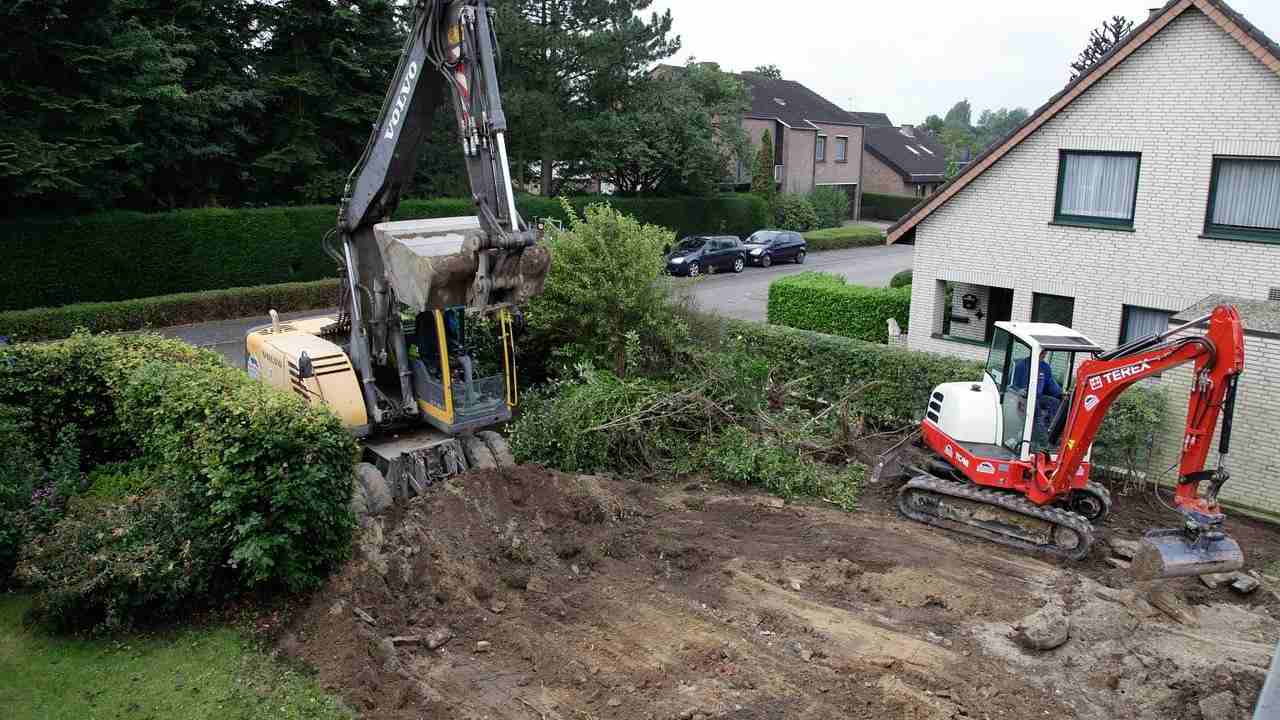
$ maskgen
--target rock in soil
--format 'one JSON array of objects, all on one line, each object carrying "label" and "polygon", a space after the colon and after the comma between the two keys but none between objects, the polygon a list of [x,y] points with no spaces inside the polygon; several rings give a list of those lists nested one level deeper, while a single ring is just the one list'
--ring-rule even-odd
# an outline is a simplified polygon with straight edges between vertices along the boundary
[{"label": "rock in soil", "polygon": [[1217,589],[1221,584],[1232,581],[1232,573],[1213,573],[1200,576],[1201,582],[1207,587],[1211,589]]},{"label": "rock in soil", "polygon": [[441,627],[427,635],[424,640],[426,647],[431,650],[436,650],[448,643],[454,636],[453,631],[447,627]]},{"label": "rock in soil", "polygon": [[475,648],[476,653],[484,653],[488,652],[491,648],[491,643],[488,641],[477,641]]},{"label": "rock in soil", "polygon": [[1024,646],[1032,650],[1045,651],[1054,649],[1062,645],[1068,640],[1070,633],[1070,621],[1063,607],[1056,603],[1051,603],[1023,619],[1015,628],[1015,639]]},{"label": "rock in soil", "polygon": [[1112,539],[1109,543],[1113,553],[1117,557],[1126,560],[1132,560],[1136,556],[1139,549],[1139,543],[1134,541]]},{"label": "rock in soil", "polygon": [[1240,594],[1249,594],[1255,591],[1261,584],[1259,580],[1246,574],[1237,572],[1230,586],[1232,590]]}]

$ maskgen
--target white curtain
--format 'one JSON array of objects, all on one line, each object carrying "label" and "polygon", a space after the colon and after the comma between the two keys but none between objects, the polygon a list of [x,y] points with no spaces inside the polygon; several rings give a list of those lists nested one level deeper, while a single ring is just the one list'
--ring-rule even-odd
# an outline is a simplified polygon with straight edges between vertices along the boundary
[{"label": "white curtain", "polygon": [[1219,160],[1213,219],[1213,224],[1257,228],[1280,229],[1280,161],[1270,160],[1233,160]]},{"label": "white curtain", "polygon": [[1172,314],[1166,311],[1132,306],[1125,306],[1124,331],[1123,343],[1161,333],[1169,329],[1169,321]]},{"label": "white curtain", "polygon": [[1134,212],[1134,193],[1138,170],[1138,158],[1134,156],[1118,155],[1094,155],[1073,153],[1065,155],[1065,165],[1060,214],[1125,220],[1132,219]]}]

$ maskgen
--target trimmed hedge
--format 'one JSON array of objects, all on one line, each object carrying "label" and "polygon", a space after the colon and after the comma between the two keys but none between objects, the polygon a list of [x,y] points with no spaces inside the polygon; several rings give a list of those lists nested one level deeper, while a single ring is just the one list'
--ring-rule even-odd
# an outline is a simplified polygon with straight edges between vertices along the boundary
[{"label": "trimmed hedge", "polygon": [[68,510],[48,533],[34,538],[23,551],[17,576],[36,591],[35,614],[50,626],[65,628],[129,624],[211,601],[225,593],[280,588],[296,591],[314,588],[348,555],[354,521],[350,506],[356,445],[339,420],[324,409],[312,408],[294,395],[276,391],[223,364],[216,354],[153,336],[93,337],[81,334],[61,343],[0,347],[0,404],[31,410],[33,445],[47,450],[71,428],[76,433],[83,470],[119,460],[145,467],[136,477],[116,484],[132,489],[127,497],[83,495],[63,499]]},{"label": "trimmed hedge", "polygon": [[853,225],[849,226],[812,231],[803,235],[810,251],[817,251],[883,245],[885,241],[885,235],[883,231],[875,227],[864,225]]},{"label": "trimmed hedge", "polygon": [[23,341],[67,338],[79,328],[95,333],[130,331],[260,315],[265,316],[270,309],[288,312],[330,307],[337,303],[338,282],[335,278],[304,283],[293,283],[179,294],[111,302],[82,303],[55,308],[40,308],[0,312],[0,335]]},{"label": "trimmed hedge", "polygon": [[913,270],[906,270],[898,272],[892,277],[889,286],[893,288],[908,287],[912,285],[913,281]]},{"label": "trimmed hedge", "polygon": [[776,381],[784,383],[796,382],[795,391],[837,402],[854,389],[861,388],[850,400],[852,411],[881,426],[901,426],[922,419],[932,389],[939,383],[974,380],[981,376],[983,364],[953,357],[908,350],[903,348],[775,325],[736,321],[727,321],[725,343],[730,347],[741,349],[769,364]]},{"label": "trimmed hedge", "polygon": [[[31,218],[0,221],[0,237],[5,238],[5,262],[0,265],[0,310],[46,307],[94,301],[112,301],[218,289],[310,281],[334,276],[333,262],[320,249],[321,238],[335,225],[336,209],[330,206],[252,209],[200,209],[151,214],[118,211],[76,218]],[[704,197],[650,198],[576,197],[571,203],[580,212],[585,205],[603,199],[643,222],[669,227],[680,233],[723,232],[745,235],[769,224],[769,211],[763,200],[747,193]],[[399,207],[395,219],[445,217],[475,214],[470,201],[454,199],[406,200]],[[519,200],[520,211],[528,218],[566,219],[557,199],[526,196]]]},{"label": "trimmed hedge", "polygon": [[877,219],[891,221],[896,221],[900,219],[915,206],[923,200],[919,197],[908,195],[869,193],[864,193],[862,216],[868,219]]},{"label": "trimmed hedge", "polygon": [[911,293],[909,288],[871,288],[848,284],[843,277],[825,273],[807,272],[781,278],[770,285],[767,310],[769,323],[852,338],[875,343],[888,343],[887,318],[896,318],[904,330],[907,326]]}]

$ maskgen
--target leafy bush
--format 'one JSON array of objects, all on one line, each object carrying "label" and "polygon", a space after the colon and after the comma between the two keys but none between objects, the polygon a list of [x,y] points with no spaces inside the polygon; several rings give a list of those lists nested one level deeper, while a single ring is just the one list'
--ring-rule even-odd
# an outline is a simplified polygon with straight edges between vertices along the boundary
[{"label": "leafy bush", "polygon": [[23,408],[0,405],[0,589],[4,589],[8,584],[26,536],[26,517],[33,491],[33,479],[39,475],[39,469],[34,457],[34,448],[30,441],[30,414]]},{"label": "leafy bush", "polygon": [[721,350],[737,350],[758,357],[769,365],[775,382],[788,384],[797,393],[831,402],[849,398],[851,412],[881,427],[903,427],[923,417],[929,396],[935,386],[944,382],[972,380],[981,376],[982,364],[956,358],[779,326],[730,320],[718,345]]},{"label": "leafy bush", "polygon": [[804,237],[810,250],[828,250],[861,247],[877,246],[885,244],[885,234],[878,228],[865,225],[851,225],[851,226],[831,228],[806,232]]},{"label": "leafy bush", "polygon": [[37,615],[52,625],[64,627],[136,620],[145,609],[170,610],[204,599],[212,590],[284,588],[295,591],[314,587],[348,551],[353,520],[349,508],[355,443],[332,413],[307,406],[296,396],[275,391],[222,364],[215,354],[152,336],[91,337],[81,334],[61,343],[0,348],[0,403],[32,410],[28,435],[38,449],[56,447],[68,427],[79,427],[77,457],[88,467],[125,462],[89,473],[89,492],[70,501],[70,508],[46,536],[33,540],[23,553],[18,575],[35,588]]},{"label": "leafy bush", "polygon": [[894,221],[899,220],[923,200],[913,195],[905,195],[870,193],[863,193],[863,217],[867,218]]},{"label": "leafy bush", "polygon": [[814,227],[819,229],[832,228],[839,228],[849,216],[849,197],[845,191],[829,186],[819,186],[809,193],[808,200],[815,210],[817,220]]},{"label": "leafy bush", "polygon": [[782,229],[798,232],[805,232],[815,228],[818,222],[817,214],[813,206],[805,196],[793,193],[784,193],[777,196],[774,206],[774,217],[776,226]]},{"label": "leafy bush", "polygon": [[270,309],[288,312],[328,307],[337,304],[338,280],[319,281],[177,294],[112,302],[83,303],[55,308],[40,308],[0,312],[0,334],[18,340],[41,340],[67,338],[78,328],[94,332],[118,332],[260,315],[265,316]]},{"label": "leafy bush", "polygon": [[1115,401],[1108,411],[1095,440],[1092,460],[1093,464],[1132,478],[1150,474],[1155,440],[1160,437],[1168,416],[1168,397],[1161,386],[1136,386],[1130,388]]},{"label": "leafy bush", "polygon": [[715,480],[744,487],[757,486],[783,498],[814,497],[826,499],[848,511],[855,510],[861,483],[865,480],[865,467],[855,464],[838,469],[816,462],[800,453],[793,444],[781,443],[772,438],[760,438],[738,424],[707,440],[699,450],[697,468]]},{"label": "leafy bush", "polygon": [[896,273],[891,279],[889,287],[896,288],[908,287],[912,285],[913,275],[913,271],[909,269]]},{"label": "leafy bush", "polygon": [[807,272],[780,278],[769,285],[768,318],[770,323],[853,338],[871,342],[888,342],[887,318],[896,318],[902,327],[906,327],[909,314],[910,293],[909,289],[871,288],[848,284],[843,277],[825,273]]},{"label": "leafy bush", "polygon": [[568,229],[550,234],[547,243],[553,258],[544,294],[532,301],[527,310],[531,332],[525,348],[532,348],[531,354],[550,353],[568,368],[583,362],[600,367],[611,367],[619,377],[644,364],[662,365],[688,333],[674,312],[663,270],[665,263],[663,251],[674,239],[670,232],[654,225],[645,225],[606,204],[590,205],[581,218],[566,205],[565,212],[569,217]]},{"label": "leafy bush", "polygon": [[[335,225],[336,211],[331,205],[256,209],[196,209],[153,214],[113,212],[75,218],[29,218],[0,221],[0,237],[6,238],[6,261],[0,265],[0,310],[46,307],[94,301],[112,301],[229,288],[312,281],[335,276],[335,266],[320,247],[321,237]],[[648,223],[663,225],[679,233],[720,232],[744,235],[768,224],[768,205],[750,194],[726,194],[707,197],[632,198],[610,199],[615,207]],[[475,215],[471,200],[439,199],[402,201],[394,219],[449,217]],[[524,196],[518,206],[527,219],[568,219],[556,199]],[[579,197],[571,200],[578,212],[601,198]]]}]

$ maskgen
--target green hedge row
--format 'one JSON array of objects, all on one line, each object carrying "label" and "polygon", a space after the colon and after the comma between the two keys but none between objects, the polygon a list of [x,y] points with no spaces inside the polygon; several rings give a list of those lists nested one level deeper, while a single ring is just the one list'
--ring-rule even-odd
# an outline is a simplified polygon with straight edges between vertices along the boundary
[{"label": "green hedge row", "polygon": [[767,310],[769,323],[878,343],[887,343],[887,319],[895,317],[904,331],[907,326],[911,293],[909,288],[872,288],[849,284],[840,276],[825,273],[807,272],[781,278],[770,285]]},{"label": "green hedge row", "polygon": [[335,278],[316,281],[177,294],[112,302],[81,303],[54,308],[38,308],[0,312],[0,334],[13,340],[26,341],[66,338],[79,328],[95,333],[129,331],[260,315],[264,317],[272,308],[283,313],[335,306],[337,302],[338,282]]},{"label": "green hedge row", "polygon": [[310,407],[294,395],[275,391],[224,365],[216,354],[150,335],[95,337],[81,334],[62,342],[0,347],[0,404],[29,412],[34,455],[41,456],[71,438],[86,479],[105,463],[126,467],[124,479],[108,476],[105,490],[75,482],[27,492],[29,498],[65,512],[47,532],[34,535],[23,550],[17,576],[36,592],[36,615],[54,627],[83,627],[160,619],[164,614],[221,597],[222,593],[280,588],[296,591],[315,587],[348,554],[354,521],[350,508],[356,445],[334,414]]},{"label": "green hedge row", "polygon": [[885,235],[883,231],[875,227],[864,225],[854,225],[850,226],[811,231],[803,234],[810,251],[816,251],[883,245],[885,241]]},{"label": "green hedge row", "polygon": [[[4,238],[5,263],[0,263],[0,310],[46,307],[93,301],[112,301],[209,290],[318,280],[335,275],[332,261],[321,251],[321,238],[335,224],[336,210],[331,206],[252,209],[197,209],[154,214],[113,212],[76,218],[31,218],[0,221],[0,237]],[[770,223],[765,201],[749,193],[704,197],[652,198],[576,197],[571,203],[578,208],[603,199],[643,222],[665,226],[680,233],[723,232],[746,235]],[[395,219],[446,217],[475,214],[468,200],[439,199],[401,202]],[[527,196],[520,198],[520,211],[528,218],[565,219],[558,199]]]},{"label": "green hedge row", "polygon": [[850,400],[853,411],[880,425],[901,426],[922,419],[932,389],[939,383],[972,380],[981,377],[982,365],[967,360],[793,328],[732,320],[726,325],[727,343],[769,363],[776,382],[798,382],[797,391],[834,401],[841,399],[853,389],[862,388]]},{"label": "green hedge row", "polygon": [[876,193],[863,193],[862,217],[869,219],[877,219],[891,221],[897,221],[920,202],[921,198],[909,195],[884,194]]}]

